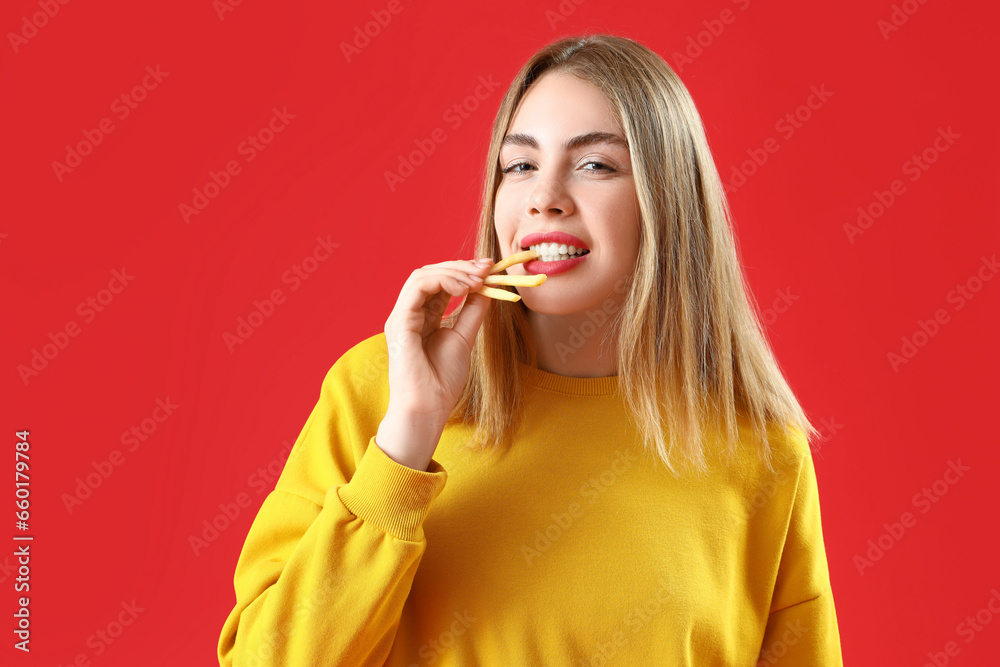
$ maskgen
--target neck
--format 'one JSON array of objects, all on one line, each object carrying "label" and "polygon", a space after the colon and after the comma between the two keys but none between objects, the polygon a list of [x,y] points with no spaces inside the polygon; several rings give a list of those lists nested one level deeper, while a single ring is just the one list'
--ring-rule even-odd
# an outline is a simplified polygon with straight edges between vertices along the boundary
[{"label": "neck", "polygon": [[536,351],[538,369],[563,376],[585,378],[617,375],[617,352],[616,341],[612,335],[602,347],[603,340],[612,318],[608,316],[598,325],[587,313],[547,314],[528,311],[527,316],[533,346]]}]

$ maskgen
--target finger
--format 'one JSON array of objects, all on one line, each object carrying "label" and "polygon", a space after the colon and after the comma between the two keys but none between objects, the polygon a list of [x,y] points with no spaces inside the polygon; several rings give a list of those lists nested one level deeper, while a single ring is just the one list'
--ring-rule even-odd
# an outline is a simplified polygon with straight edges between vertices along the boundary
[{"label": "finger", "polygon": [[[467,272],[477,270],[482,267],[476,264],[476,260],[451,260],[434,264],[425,265],[422,269],[435,268],[449,268],[456,269]],[[493,260],[487,258],[488,268],[493,266]]]},{"label": "finger", "polygon": [[401,328],[418,333],[425,337],[438,329],[451,296],[461,297],[479,288],[483,283],[472,278],[469,273],[453,266],[466,268],[484,278],[489,267],[480,267],[471,262],[446,262],[439,265],[430,265],[418,268],[408,278],[394,307],[387,326],[393,329]]},{"label": "finger", "polygon": [[492,301],[489,297],[476,293],[472,293],[467,296],[461,307],[457,321],[453,327],[453,331],[459,333],[467,342],[471,348]]},{"label": "finger", "polygon": [[439,325],[441,317],[447,306],[449,296],[462,296],[470,291],[470,286],[451,275],[414,273],[404,286],[387,323],[387,327],[396,330],[406,330],[427,335],[435,330]]},{"label": "finger", "polygon": [[[471,289],[478,289],[483,283],[485,276],[485,271],[477,276],[463,270],[445,267],[430,269],[423,267],[412,275],[410,281],[412,287],[425,299],[438,293],[443,289],[447,289],[445,279],[450,277],[466,285]],[[477,277],[481,280],[475,280],[473,276]],[[459,295],[452,293],[455,297]]]},{"label": "finger", "polygon": [[439,305],[442,298],[446,305],[448,296],[462,296],[482,284],[472,280],[463,272],[452,269],[439,269],[434,272],[415,271],[405,284],[394,309],[399,316],[407,316],[413,321],[422,320],[428,308]]},{"label": "finger", "polygon": [[438,290],[425,299],[419,311],[422,315],[422,321],[419,329],[423,337],[427,337],[439,329],[445,312],[452,296],[460,298],[474,290],[475,283],[464,273],[455,271],[456,275],[438,275],[428,276],[430,287],[425,288],[424,292]]}]

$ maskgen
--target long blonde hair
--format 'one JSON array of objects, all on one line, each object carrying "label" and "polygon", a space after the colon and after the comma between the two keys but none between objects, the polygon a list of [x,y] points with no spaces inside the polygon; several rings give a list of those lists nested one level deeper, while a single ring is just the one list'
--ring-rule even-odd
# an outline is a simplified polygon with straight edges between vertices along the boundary
[{"label": "long blonde hair", "polygon": [[[498,154],[514,113],[530,85],[548,70],[563,70],[593,84],[605,94],[627,138],[641,218],[640,247],[634,273],[623,289],[624,301],[606,331],[617,339],[618,387],[647,452],[653,450],[674,476],[673,453],[701,474],[707,470],[705,446],[709,430],[722,429],[731,456],[749,429],[759,444],[757,451],[767,468],[773,471],[769,434],[798,431],[808,437],[817,433],[784,378],[764,333],[756,305],[746,285],[730,223],[731,215],[700,117],[688,91],[668,64],[649,48],[621,36],[598,34],[561,39],[538,50],[515,76],[498,109],[489,146],[475,256],[501,259],[494,224],[495,198],[501,179]],[[518,362],[535,367],[536,357],[529,340],[525,304],[521,302],[492,304],[475,341],[469,380],[448,422],[476,426],[470,448],[486,453],[510,445],[524,414],[524,381]],[[453,326],[458,311],[443,320],[442,326]]]}]

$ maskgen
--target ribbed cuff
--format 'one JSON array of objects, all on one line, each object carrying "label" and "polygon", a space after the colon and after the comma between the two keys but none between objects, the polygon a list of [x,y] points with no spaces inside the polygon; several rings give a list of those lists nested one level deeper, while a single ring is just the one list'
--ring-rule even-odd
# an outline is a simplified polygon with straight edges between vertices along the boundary
[{"label": "ribbed cuff", "polygon": [[336,488],[342,504],[356,516],[369,522],[393,536],[406,541],[420,541],[423,537],[423,522],[429,512],[432,501],[442,492],[448,475],[442,465],[432,458],[426,472],[417,470],[399,463],[389,457],[375,442],[375,436],[372,436],[352,478],[345,484]]}]

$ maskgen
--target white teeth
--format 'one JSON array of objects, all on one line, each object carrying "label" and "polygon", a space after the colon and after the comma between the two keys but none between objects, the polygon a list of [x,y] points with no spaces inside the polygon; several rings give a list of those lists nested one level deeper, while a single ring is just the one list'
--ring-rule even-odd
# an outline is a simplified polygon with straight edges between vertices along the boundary
[{"label": "white teeth", "polygon": [[572,245],[551,243],[541,243],[539,244],[531,245],[530,249],[536,250],[539,254],[542,261],[556,261],[568,259],[573,256],[579,256],[590,252],[582,248],[578,248]]}]

